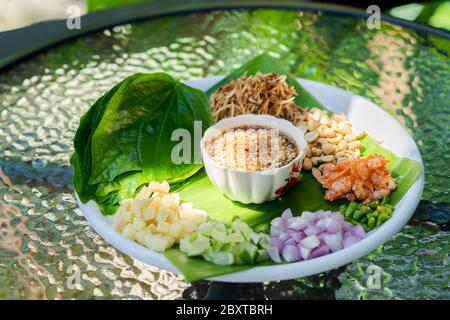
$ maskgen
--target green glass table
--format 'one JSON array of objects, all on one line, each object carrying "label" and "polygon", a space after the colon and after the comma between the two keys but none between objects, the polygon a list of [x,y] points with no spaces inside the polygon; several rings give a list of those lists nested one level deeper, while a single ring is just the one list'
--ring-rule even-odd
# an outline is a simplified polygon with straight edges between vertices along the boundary
[{"label": "green glass table", "polygon": [[163,71],[183,80],[226,74],[244,62],[264,51],[277,58],[295,75],[333,85],[367,97],[384,108],[408,129],[420,148],[425,166],[426,181],[422,201],[410,222],[398,235],[371,254],[348,265],[324,274],[288,281],[244,285],[231,288],[234,297],[251,299],[450,299],[450,201],[449,197],[450,155],[449,151],[450,107],[450,39],[444,35],[418,28],[381,21],[381,29],[369,29],[361,16],[324,10],[268,7],[261,9],[203,10],[124,23],[72,39],[8,65],[0,74],[0,299],[98,299],[125,298],[150,299],[204,299],[210,284],[207,280],[189,284],[181,277],[145,264],[119,252],[93,231],[77,207],[71,182],[72,172],[68,162],[73,149],[72,141],[80,117],[98,97],[117,82],[133,73]]}]

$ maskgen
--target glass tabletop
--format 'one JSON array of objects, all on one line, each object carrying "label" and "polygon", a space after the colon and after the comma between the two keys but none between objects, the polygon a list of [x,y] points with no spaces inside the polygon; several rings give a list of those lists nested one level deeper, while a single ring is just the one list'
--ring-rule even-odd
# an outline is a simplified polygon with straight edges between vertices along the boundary
[{"label": "glass tabletop", "polygon": [[163,71],[185,81],[215,75],[223,75],[264,51],[283,62],[294,75],[333,85],[366,97],[380,105],[406,127],[418,145],[422,154],[426,177],[422,201],[408,225],[390,241],[369,255],[341,268],[315,276],[288,281],[243,285],[238,288],[240,297],[246,299],[391,299],[450,299],[450,202],[449,198],[450,60],[450,40],[382,21],[380,29],[369,29],[363,18],[312,11],[255,9],[200,12],[165,17],[117,26],[51,48],[9,68],[0,75],[0,298],[25,299],[36,298],[59,299],[126,298],[149,299],[203,299],[210,285],[207,280],[189,284],[180,276],[152,267],[121,253],[102,239],[89,225],[76,205],[69,158],[73,151],[72,140],[81,116],[99,96],[119,81],[133,73]]}]

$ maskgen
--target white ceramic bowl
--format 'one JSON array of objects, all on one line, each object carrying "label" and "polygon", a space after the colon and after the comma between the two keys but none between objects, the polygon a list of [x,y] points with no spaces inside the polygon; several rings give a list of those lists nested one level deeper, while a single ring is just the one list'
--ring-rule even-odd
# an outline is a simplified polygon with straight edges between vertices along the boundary
[{"label": "white ceramic bowl", "polygon": [[[305,140],[303,131],[293,125],[288,121],[268,115],[260,115],[246,114],[224,119],[207,129],[201,141],[201,149],[204,165],[208,176],[212,183],[230,199],[236,201],[246,204],[253,203],[257,204],[272,200],[278,197],[290,186],[297,181],[301,168],[307,145]],[[260,127],[277,129],[280,133],[288,137],[296,146],[298,154],[292,161],[281,167],[261,171],[251,172],[241,171],[221,166],[210,157],[207,148],[208,143],[223,133],[225,130],[240,127]]]}]

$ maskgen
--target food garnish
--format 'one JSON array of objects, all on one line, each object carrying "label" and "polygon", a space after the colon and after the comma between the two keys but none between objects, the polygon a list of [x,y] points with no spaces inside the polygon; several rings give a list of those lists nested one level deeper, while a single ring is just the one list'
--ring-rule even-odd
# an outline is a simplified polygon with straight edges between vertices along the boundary
[{"label": "food garnish", "polygon": [[221,166],[241,171],[252,172],[281,167],[289,163],[297,156],[298,152],[297,148],[293,142],[286,136],[278,130],[270,128],[252,127],[248,128],[243,127],[229,129],[223,132],[217,137],[213,138],[207,145],[207,149],[210,156],[215,162]]},{"label": "food garnish", "polygon": [[202,256],[206,260],[215,264],[222,265],[245,264],[253,264],[267,260],[269,257],[266,248],[269,242],[269,238],[267,234],[254,232],[252,228],[244,222],[236,218],[231,224],[226,224],[213,220],[201,224],[193,235],[186,237],[180,241],[180,250],[185,253],[190,257]]},{"label": "food garnish", "polygon": [[290,121],[296,126],[303,129],[308,146],[303,163],[303,169],[310,170],[316,166],[321,172],[325,163],[335,163],[349,159],[355,159],[360,157],[360,150],[361,144],[357,137],[352,131],[352,126],[343,113],[335,113],[330,117],[326,111],[315,108],[307,110],[295,104],[294,100],[297,93],[294,87],[289,87],[286,81],[286,76],[272,72],[264,74],[258,72],[252,76],[244,75],[219,88],[210,98],[213,121],[242,114],[267,114]]},{"label": "food garnish", "polygon": [[367,231],[380,226],[385,222],[391,218],[393,210],[394,210],[393,206],[389,204],[389,197],[385,196],[381,201],[377,200],[374,200],[366,204],[360,203],[354,201],[349,204],[345,204],[341,205],[340,210],[341,214],[345,215],[345,219],[353,224],[359,224]]},{"label": "food garnish", "polygon": [[162,252],[173,246],[173,244],[178,243],[180,239],[193,234],[206,219],[206,211],[195,209],[191,203],[181,203],[178,193],[170,193],[170,187],[166,180],[164,183],[150,182],[148,186],[144,186],[134,198],[124,200],[118,209],[116,219],[114,222],[114,228],[130,239],[135,241],[155,251]]},{"label": "food garnish", "polygon": [[287,262],[291,262],[316,258],[342,249],[352,245],[366,237],[366,233],[360,225],[354,226],[350,223],[344,220],[344,216],[338,212],[324,211],[309,212],[305,211],[299,216],[294,217],[290,209],[286,209],[281,216],[272,220],[270,231],[270,244],[267,248],[270,258],[277,263],[282,263],[281,257]]},{"label": "food garnish", "polygon": [[396,183],[386,166],[389,161],[383,155],[374,154],[367,157],[353,160],[345,160],[334,165],[330,164],[324,167],[322,175],[317,174],[316,178],[326,190],[325,199],[332,201],[343,198],[350,201],[361,200],[365,204],[369,203],[374,200],[379,200],[388,195],[396,188]]}]

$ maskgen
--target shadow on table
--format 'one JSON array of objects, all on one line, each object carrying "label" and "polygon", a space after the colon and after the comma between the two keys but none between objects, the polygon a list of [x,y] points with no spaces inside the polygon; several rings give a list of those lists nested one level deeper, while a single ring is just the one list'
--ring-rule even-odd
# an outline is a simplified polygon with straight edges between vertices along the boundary
[{"label": "shadow on table", "polygon": [[275,300],[279,299],[298,300],[335,300],[335,291],[341,287],[341,284],[337,277],[346,270],[344,266],[329,272],[295,280],[291,280],[262,283],[227,283],[207,281],[199,281],[194,283],[182,293],[182,299],[191,300],[203,299],[208,300],[235,300],[239,299],[248,300]]}]

